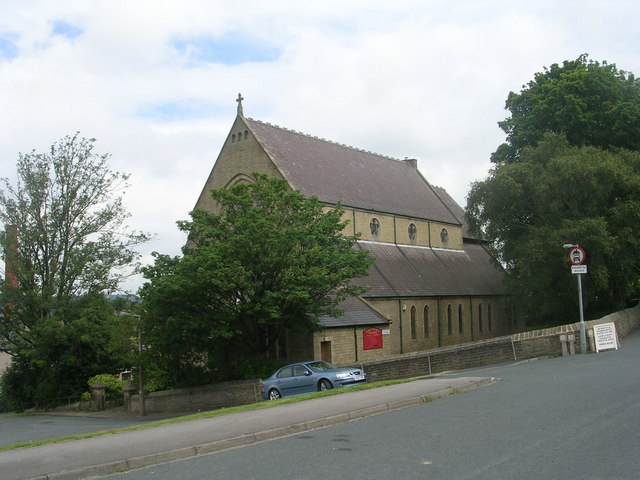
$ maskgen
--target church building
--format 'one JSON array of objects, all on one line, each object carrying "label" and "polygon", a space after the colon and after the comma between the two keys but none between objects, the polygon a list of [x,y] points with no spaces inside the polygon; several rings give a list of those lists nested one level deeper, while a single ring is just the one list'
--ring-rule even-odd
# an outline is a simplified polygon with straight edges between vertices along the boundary
[{"label": "church building", "polygon": [[340,307],[345,313],[337,318],[321,318],[321,330],[301,337],[283,339],[284,348],[278,349],[283,361],[322,359],[340,365],[368,361],[458,344],[483,340],[517,331],[521,325],[505,300],[502,270],[492,262],[483,242],[469,235],[466,229],[463,210],[444,189],[433,186],[421,174],[414,159],[398,160],[266,123],[243,116],[242,96],[238,95],[237,116],[194,208],[216,212],[216,206],[209,192],[213,189],[228,188],[240,182],[251,182],[254,172],[285,179],[292,188],[307,196],[314,195],[329,207],[341,203],[349,220],[348,234],[361,233],[356,248],[367,249],[375,260],[367,277],[353,280],[368,289],[362,296],[347,300]]}]

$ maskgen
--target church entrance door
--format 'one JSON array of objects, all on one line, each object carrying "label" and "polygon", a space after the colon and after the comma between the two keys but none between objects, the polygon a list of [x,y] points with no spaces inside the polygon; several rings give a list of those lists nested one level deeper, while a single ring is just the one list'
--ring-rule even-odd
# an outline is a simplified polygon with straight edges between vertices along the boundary
[{"label": "church entrance door", "polygon": [[321,360],[331,363],[332,362],[331,355],[332,357],[331,346],[331,342],[329,341],[325,341],[321,342]]}]

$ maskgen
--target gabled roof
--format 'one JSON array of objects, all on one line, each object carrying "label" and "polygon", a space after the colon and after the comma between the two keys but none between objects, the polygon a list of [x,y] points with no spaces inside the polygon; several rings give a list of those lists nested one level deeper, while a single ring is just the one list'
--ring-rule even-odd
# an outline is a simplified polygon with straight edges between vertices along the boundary
[{"label": "gabled roof", "polygon": [[334,204],[340,202],[345,206],[395,214],[459,225],[459,221],[440,199],[431,186],[411,163],[398,160],[296,132],[248,118],[243,118],[247,126],[264,149],[276,166],[292,187],[307,196],[315,195],[323,202]]},{"label": "gabled roof", "polygon": [[358,242],[358,247],[367,249],[376,261],[370,269],[368,276],[354,281],[354,283],[370,288],[362,297],[368,298],[397,297],[486,296],[505,295],[502,271],[493,264],[489,255],[480,244],[465,244],[465,250],[461,251],[368,242]]}]

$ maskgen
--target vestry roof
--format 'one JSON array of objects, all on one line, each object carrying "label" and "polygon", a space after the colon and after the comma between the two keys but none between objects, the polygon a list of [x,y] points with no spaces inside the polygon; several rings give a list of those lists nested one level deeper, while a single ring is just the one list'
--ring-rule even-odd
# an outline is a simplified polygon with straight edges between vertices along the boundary
[{"label": "vestry roof", "polygon": [[324,316],[320,318],[320,325],[326,328],[333,327],[342,327],[346,325],[352,326],[375,325],[389,325],[389,320],[385,318],[375,310],[366,302],[360,298],[354,297],[350,297],[339,304],[338,308],[343,311],[343,315],[337,318],[328,316]]},{"label": "vestry roof", "polygon": [[398,160],[296,132],[244,117],[246,124],[291,186],[307,196],[316,195],[323,203],[336,204],[339,200],[343,205],[454,224],[461,224],[436,193],[432,187],[411,163]]}]

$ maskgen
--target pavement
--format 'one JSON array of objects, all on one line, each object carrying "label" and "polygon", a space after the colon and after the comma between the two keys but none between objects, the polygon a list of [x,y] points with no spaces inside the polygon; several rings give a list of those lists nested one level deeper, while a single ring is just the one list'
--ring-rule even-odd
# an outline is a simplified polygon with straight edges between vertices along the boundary
[{"label": "pavement", "polygon": [[[494,383],[497,379],[490,377],[433,375],[406,383],[359,391],[347,391],[338,395],[317,398],[289,404],[277,404],[267,408],[169,424],[131,431],[0,452],[0,480],[72,480],[92,478],[234,448],[358,419],[464,392]],[[57,429],[56,422],[51,422],[52,430]],[[51,431],[51,438],[60,436]],[[113,415],[123,421],[122,415]]]}]

